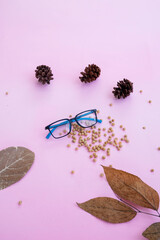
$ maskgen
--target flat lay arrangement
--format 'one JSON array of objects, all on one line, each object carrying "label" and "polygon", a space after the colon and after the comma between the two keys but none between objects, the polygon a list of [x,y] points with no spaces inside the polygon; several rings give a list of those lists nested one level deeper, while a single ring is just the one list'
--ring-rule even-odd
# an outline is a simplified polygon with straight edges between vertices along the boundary
[{"label": "flat lay arrangement", "polygon": [[160,3],[151,1],[102,1],[48,1],[12,1],[7,0],[0,3],[1,19],[0,23],[1,31],[1,80],[0,97],[1,119],[0,131],[1,135],[0,164],[0,183],[1,227],[0,238],[4,240],[14,239],[18,240],[51,239],[70,240],[75,239],[114,240],[120,237],[124,240],[160,240],[159,184],[160,162],[160,135],[159,120],[160,116],[159,101],[159,61],[160,53],[159,40],[160,36],[159,27],[159,11]]}]

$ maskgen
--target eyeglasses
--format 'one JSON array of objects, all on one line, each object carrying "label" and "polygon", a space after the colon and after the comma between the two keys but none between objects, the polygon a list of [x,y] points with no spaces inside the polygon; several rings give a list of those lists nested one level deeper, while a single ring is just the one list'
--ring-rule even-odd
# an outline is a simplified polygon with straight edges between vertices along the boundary
[{"label": "eyeglasses", "polygon": [[73,118],[69,119],[65,118],[52,123],[45,127],[45,130],[49,130],[49,132],[47,136],[45,137],[48,139],[52,136],[57,139],[60,138],[64,137],[70,133],[71,131],[71,129],[72,123],[76,122],[77,124],[83,128],[86,128],[94,126],[97,122],[101,123],[103,121],[98,119],[97,118],[97,113],[96,115],[97,110],[95,109],[91,110],[84,111],[78,114]]}]

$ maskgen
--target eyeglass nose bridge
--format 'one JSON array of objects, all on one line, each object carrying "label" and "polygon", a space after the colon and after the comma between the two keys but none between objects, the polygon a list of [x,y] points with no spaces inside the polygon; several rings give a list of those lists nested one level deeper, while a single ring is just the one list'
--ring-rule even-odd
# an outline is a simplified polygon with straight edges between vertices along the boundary
[{"label": "eyeglass nose bridge", "polygon": [[70,125],[70,129],[72,125],[72,123],[76,122],[78,125],[82,127],[78,121],[76,117],[69,119]]}]

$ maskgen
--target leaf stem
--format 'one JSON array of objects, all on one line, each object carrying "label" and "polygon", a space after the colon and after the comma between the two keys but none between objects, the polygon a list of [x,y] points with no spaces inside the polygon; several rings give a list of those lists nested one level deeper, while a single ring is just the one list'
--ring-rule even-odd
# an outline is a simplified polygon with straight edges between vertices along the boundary
[{"label": "leaf stem", "polygon": [[159,217],[160,217],[160,215],[158,215],[154,214],[141,211],[138,212],[141,213],[154,216]]},{"label": "leaf stem", "polygon": [[120,198],[119,199],[120,201],[131,207],[137,211],[138,212],[140,212],[140,210],[130,204],[126,202]]},{"label": "leaf stem", "polygon": [[160,218],[160,214],[158,210],[155,211],[158,213],[158,214]]},{"label": "leaf stem", "polygon": [[121,199],[120,197],[119,199],[120,201],[131,207],[137,211],[137,213],[141,213],[154,216],[156,217],[160,217],[160,213],[157,211],[159,210],[155,211],[159,214],[158,215],[150,213],[144,212],[135,207]]}]

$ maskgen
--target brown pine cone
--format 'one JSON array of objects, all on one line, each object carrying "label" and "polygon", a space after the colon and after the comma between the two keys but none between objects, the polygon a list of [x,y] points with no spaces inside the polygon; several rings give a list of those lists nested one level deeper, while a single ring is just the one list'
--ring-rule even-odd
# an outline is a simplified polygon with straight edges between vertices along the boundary
[{"label": "brown pine cone", "polygon": [[112,92],[116,98],[120,99],[121,98],[125,98],[130,95],[131,92],[133,92],[133,83],[131,82],[127,79],[123,79],[122,81],[117,82],[117,87],[112,88],[115,89]]},{"label": "brown pine cone", "polygon": [[89,83],[96,80],[100,75],[101,71],[101,70],[97,65],[93,64],[90,65],[89,63],[88,67],[85,68],[84,72],[81,72],[82,77],[81,75],[79,78],[81,81],[82,82]]},{"label": "brown pine cone", "polygon": [[45,65],[40,65],[39,67],[38,65],[35,71],[35,75],[39,82],[41,82],[43,85],[47,83],[48,84],[50,84],[50,80],[53,80],[53,76],[52,78],[53,75],[50,67],[49,67]]}]

